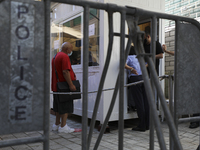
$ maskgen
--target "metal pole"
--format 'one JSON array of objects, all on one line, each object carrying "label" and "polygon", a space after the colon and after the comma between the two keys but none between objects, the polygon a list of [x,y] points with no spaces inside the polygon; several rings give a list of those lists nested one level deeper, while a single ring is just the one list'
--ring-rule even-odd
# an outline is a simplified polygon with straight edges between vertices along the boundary
[{"label": "metal pole", "polygon": [[[173,76],[169,75],[168,82],[169,83],[168,87],[169,91],[168,89],[169,101],[169,109],[171,113],[171,114],[173,118],[173,97],[172,99],[173,92],[172,94],[173,90],[172,77]],[[169,131],[170,141],[170,150],[173,150],[174,148],[174,144],[172,135],[171,131]]]},{"label": "metal pole", "polygon": [[[112,98],[109,109],[108,110],[106,117],[103,124],[101,128],[101,130],[98,137],[94,147],[94,150],[97,150],[99,144],[106,128],[106,126],[108,122],[112,112],[116,99],[119,88],[119,75],[118,75],[114,90]],[[127,59],[128,54],[130,50],[131,44],[131,38],[129,38],[128,41],[127,45],[126,50],[125,58]],[[133,84],[138,84],[139,82],[135,83]]]},{"label": "metal pole", "polygon": [[124,121],[124,66],[125,62],[124,58],[125,59],[124,55],[125,51],[124,48],[125,50],[125,25],[126,13],[124,9],[123,9],[121,13],[121,29],[120,46],[120,65],[119,80],[120,78],[119,85],[119,135],[118,133],[119,137],[119,143],[118,148],[119,150],[123,150],[123,137]]},{"label": "metal pole", "polygon": [[[175,24],[175,28],[176,26],[175,31],[175,53],[174,60],[175,58],[174,63],[175,61],[174,66],[174,94],[175,92],[174,97],[174,112],[173,116],[174,122],[177,132],[178,132],[178,117],[176,107],[176,94],[177,96],[176,92],[178,87],[177,88],[176,82],[175,82],[178,77],[176,76],[177,64],[176,66],[177,62],[177,56],[178,40],[178,36],[179,32],[178,34],[179,24],[180,24],[178,19],[177,21],[176,19]],[[175,144],[174,147],[175,150],[177,148]]]},{"label": "metal pole", "polygon": [[175,69],[174,74],[174,94],[175,92],[174,99],[174,120],[177,130],[178,128],[178,117],[177,119],[178,115],[175,113],[177,113],[176,108],[176,94],[177,88],[178,88],[176,84],[176,80],[178,77],[176,76],[177,64],[177,55],[178,51],[177,53],[178,43],[178,38],[180,23],[178,19],[177,21],[175,21],[176,26],[175,31],[175,58],[174,62],[175,60],[174,71]]},{"label": "metal pole", "polygon": [[105,79],[107,72],[110,61],[112,51],[113,41],[113,12],[111,11],[108,12],[109,29],[109,42],[107,51],[107,55],[104,67],[101,78],[97,94],[95,104],[93,111],[92,119],[91,121],[89,133],[88,138],[88,148],[89,148],[91,141],[93,131],[95,124],[97,113],[100,101],[102,91],[105,80]]},{"label": "metal pole", "polygon": [[88,149],[87,144],[87,134],[88,120],[88,116],[87,112],[88,108],[88,58],[89,52],[88,54],[89,44],[89,34],[88,36],[89,28],[89,6],[85,6],[84,9],[84,16],[83,20],[84,22],[83,29],[84,27],[83,47],[83,84],[82,82],[83,88],[83,96],[82,113],[82,150],[86,150]]},{"label": "metal pole", "polygon": [[44,132],[44,142],[43,146],[44,150],[49,150],[49,114],[49,97],[50,83],[49,85],[50,77],[50,67],[49,69],[50,61],[50,0],[45,0],[45,6],[44,4],[45,10],[45,37],[44,54],[45,59],[44,62],[44,69],[45,67],[44,74],[44,108],[44,116],[43,114],[44,120],[43,124]]},{"label": "metal pole", "polygon": [[[152,19],[151,34],[151,44],[150,51],[153,55],[152,54],[152,59],[155,65],[155,60],[156,48],[156,44],[157,28],[157,18],[154,16]],[[149,140],[150,144],[150,150],[154,150],[154,121],[152,117],[153,117],[152,113],[153,111],[151,107],[150,108],[150,142]],[[154,94],[154,105],[155,103],[156,99],[155,101],[156,96],[155,93],[155,89],[153,81],[151,79],[152,90]],[[150,74],[150,79],[151,77],[151,72]]]},{"label": "metal pole", "polygon": [[[150,115],[154,116],[151,118],[154,119],[154,123],[158,139],[160,147],[162,150],[166,150],[166,146],[162,132],[159,119],[158,116],[154,101],[154,97],[152,89],[152,87],[149,80],[148,75],[146,68],[145,63],[143,56],[139,55],[138,54],[138,52],[142,52],[141,54],[144,53],[143,46],[143,44],[142,39],[140,33],[138,36],[138,51],[136,47],[136,52],[137,53],[138,57],[138,60],[140,64],[142,72],[142,75],[144,82],[146,94],[148,95],[148,99],[149,105],[152,111],[152,114]],[[151,63],[150,65],[148,61],[148,66],[152,66],[154,68],[154,72],[155,70],[154,64],[152,61],[152,65]],[[151,59],[147,56],[147,57],[149,60]],[[151,80],[153,80],[152,78]]]},{"label": "metal pole", "polygon": [[182,148],[177,132],[176,128],[171,115],[168,108],[167,107],[165,97],[164,97],[162,89],[158,80],[157,74],[156,74],[153,62],[147,57],[146,59],[150,70],[152,74],[152,79],[154,82],[154,84],[158,92],[158,94],[160,98],[161,104],[166,117],[167,123],[169,127],[172,134],[172,136],[176,146],[177,146],[176,150],[182,150]]}]

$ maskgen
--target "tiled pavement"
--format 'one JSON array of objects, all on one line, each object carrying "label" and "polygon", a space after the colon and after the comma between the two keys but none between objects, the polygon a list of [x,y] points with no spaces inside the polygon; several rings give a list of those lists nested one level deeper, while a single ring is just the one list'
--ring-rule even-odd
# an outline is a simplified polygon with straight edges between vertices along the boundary
[{"label": "tiled pavement", "polygon": [[[124,150],[145,150],[149,149],[149,131],[143,132],[131,131],[131,127],[138,122],[136,118],[131,120],[125,120],[124,137]],[[61,133],[50,131],[50,150],[81,150],[81,132],[71,133],[67,134],[65,133]],[[188,129],[189,123],[184,123],[179,125],[179,135],[184,150],[196,150],[199,143],[199,128],[193,129]],[[109,122],[110,129],[110,133],[104,134],[100,144],[98,150],[118,150],[118,137],[117,122]],[[14,146],[10,147],[0,148],[0,150],[43,150],[43,143],[33,143],[31,144]],[[0,136],[0,140],[14,139],[23,137],[27,137],[36,136],[42,134],[42,131],[34,132],[19,133],[10,135],[6,135]],[[81,128],[81,117],[73,115],[71,115],[67,121],[67,124],[71,127],[77,128]],[[161,123],[166,144],[169,150],[169,131],[167,126],[165,122]],[[99,132],[97,131],[98,121],[96,127],[94,131],[90,149],[92,149],[96,141]],[[155,134],[155,141],[154,150],[160,150],[159,146],[158,141],[156,137],[156,132]],[[50,130],[56,116],[50,115]]]}]

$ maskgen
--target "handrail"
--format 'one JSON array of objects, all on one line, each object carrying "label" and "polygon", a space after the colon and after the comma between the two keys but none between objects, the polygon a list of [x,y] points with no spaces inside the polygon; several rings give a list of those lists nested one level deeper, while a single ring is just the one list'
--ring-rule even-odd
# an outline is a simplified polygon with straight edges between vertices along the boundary
[{"label": "handrail", "polygon": [[[84,94],[81,92],[50,92],[50,94],[59,94],[60,95],[67,94],[71,95],[76,94]],[[139,83],[144,83],[144,80],[142,80],[137,82],[126,84],[125,83],[124,87],[128,87],[134,85],[141,84]],[[164,78],[169,78],[169,75],[163,75],[158,77],[162,79],[160,80],[166,79]],[[112,87],[114,88],[108,88],[101,90],[104,91],[114,90],[116,88]],[[95,93],[99,92],[96,90],[94,91],[90,91],[87,93]]]}]

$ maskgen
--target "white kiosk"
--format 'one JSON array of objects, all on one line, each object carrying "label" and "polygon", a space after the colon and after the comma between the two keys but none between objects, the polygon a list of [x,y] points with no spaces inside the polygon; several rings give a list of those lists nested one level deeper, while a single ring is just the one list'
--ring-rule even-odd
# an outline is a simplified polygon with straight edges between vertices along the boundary
[{"label": "white kiosk", "polygon": [[[51,59],[55,53],[59,50],[62,43],[67,41],[73,44],[73,54],[71,58],[72,66],[77,78],[82,85],[82,60],[83,26],[83,8],[78,6],[62,4],[58,3],[52,3],[51,8]],[[88,91],[97,91],[99,84],[106,57],[108,44],[108,21],[107,12],[102,10],[90,9],[89,34],[89,41],[90,45],[89,52],[90,55],[88,65],[89,65],[88,82]],[[99,0],[95,0],[103,3],[111,3],[123,6],[128,6],[141,8],[147,10],[160,12],[164,12],[165,8],[165,1],[163,0]],[[117,77],[119,71],[120,37],[114,37],[113,49],[111,59],[104,86],[104,89],[113,88],[115,85]],[[113,89],[102,93],[100,104],[98,111],[96,120],[98,120],[103,123],[107,113],[113,93]],[[91,118],[92,116],[94,106],[96,97],[96,93],[88,93],[88,118]],[[136,118],[137,116],[136,112],[128,112],[127,105],[127,94],[125,94],[124,101],[124,119],[129,119]],[[109,121],[113,121],[118,120],[119,116],[119,107],[118,96]],[[77,115],[82,116],[82,99],[74,101],[74,114]],[[115,13],[113,17],[114,26],[114,32],[120,32],[120,13]],[[164,27],[162,21],[159,21],[159,41],[164,44]],[[160,64],[160,71],[162,75],[164,72],[164,59]],[[140,23],[146,23],[151,20],[144,20]],[[51,94],[51,108],[52,106],[53,97]],[[126,34],[128,34],[128,29],[126,25]],[[125,92],[127,92],[127,88],[125,86]],[[143,28],[142,24],[140,28]]]}]

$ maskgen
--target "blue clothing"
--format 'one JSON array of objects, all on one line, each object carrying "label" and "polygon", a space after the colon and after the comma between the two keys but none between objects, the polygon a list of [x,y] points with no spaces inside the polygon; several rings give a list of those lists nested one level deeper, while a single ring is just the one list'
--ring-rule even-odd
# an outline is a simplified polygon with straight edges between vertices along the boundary
[{"label": "blue clothing", "polygon": [[136,55],[129,55],[126,62],[127,65],[133,68],[137,71],[138,75],[131,73],[131,71],[130,70],[126,70],[128,71],[128,76],[130,79],[130,76],[135,76],[142,75],[142,74],[139,62],[137,58],[136,59]]},{"label": "blue clothing", "polygon": [[[148,100],[146,95],[145,88],[143,83],[139,83],[141,84],[132,85],[129,89],[131,93],[134,100],[137,111],[137,114],[139,119],[139,123],[137,127],[142,130],[144,130],[144,131],[149,129],[149,109]],[[139,62],[135,55],[129,55],[126,62],[127,65],[133,68],[137,71],[138,75],[131,73],[131,71],[127,69],[128,70],[128,74],[129,82],[132,83],[137,82],[143,80],[142,75],[142,74]]]}]

